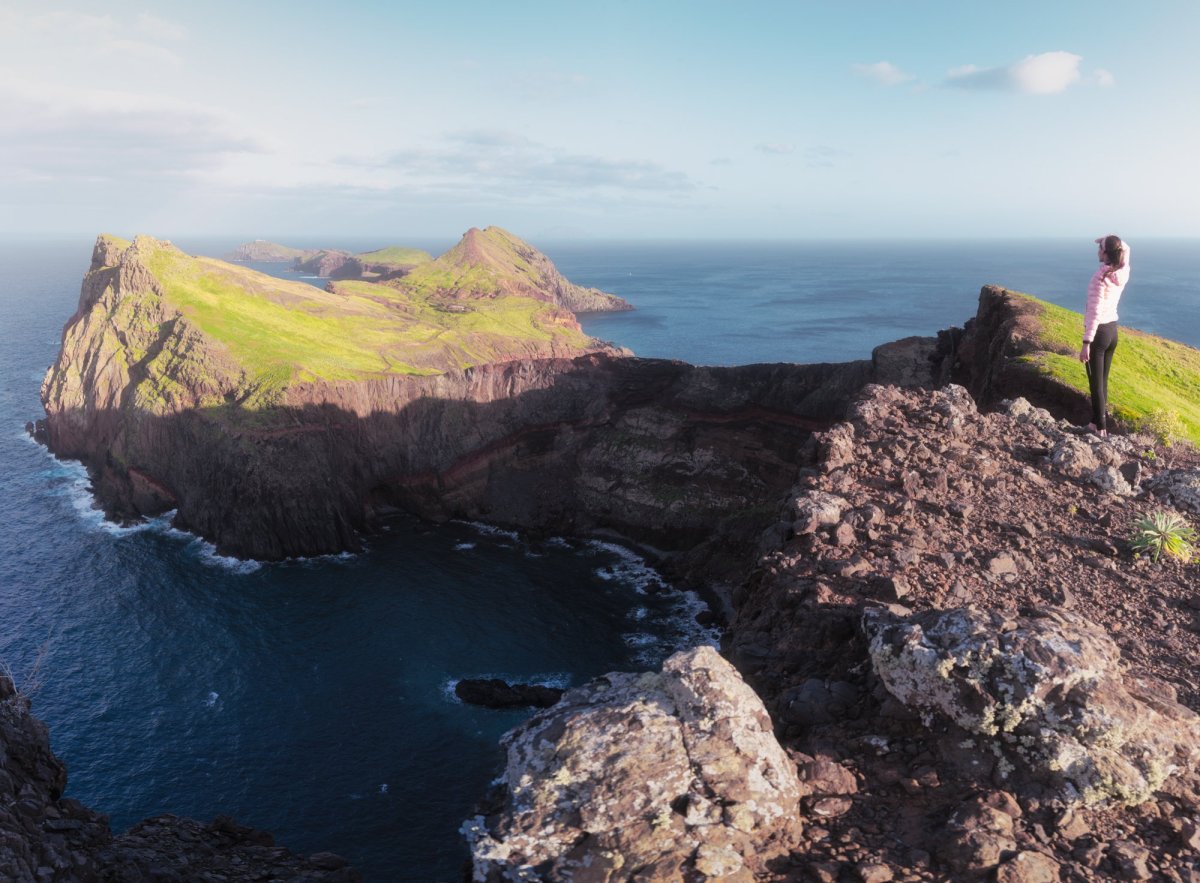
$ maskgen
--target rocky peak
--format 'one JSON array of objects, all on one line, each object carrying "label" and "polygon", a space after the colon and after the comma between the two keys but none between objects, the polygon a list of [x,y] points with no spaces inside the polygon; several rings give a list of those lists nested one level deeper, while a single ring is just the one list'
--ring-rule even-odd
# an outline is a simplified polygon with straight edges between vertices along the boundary
[{"label": "rocky peak", "polygon": [[628,303],[616,296],[571,283],[564,278],[547,256],[516,236],[496,226],[490,226],[482,230],[473,227],[466,231],[459,243],[435,260],[417,267],[405,277],[390,283],[401,289],[434,292],[440,296],[466,300],[507,295],[528,297],[553,303],[573,312],[632,310]]}]

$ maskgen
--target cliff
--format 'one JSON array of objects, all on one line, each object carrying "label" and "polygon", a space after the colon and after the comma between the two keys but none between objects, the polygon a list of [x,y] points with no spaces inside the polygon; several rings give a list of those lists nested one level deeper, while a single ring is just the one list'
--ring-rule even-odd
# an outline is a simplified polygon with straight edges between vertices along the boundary
[{"label": "cliff", "polygon": [[307,252],[294,258],[293,265],[295,271],[325,278],[358,278],[360,267],[355,263],[352,253],[339,250],[320,249]]},{"label": "cliff", "polygon": [[[781,500],[735,588],[722,651],[746,680],[697,650],[671,658],[660,673],[611,673],[575,690],[504,737],[505,765],[495,787],[464,827],[476,881],[590,879],[598,881],[708,879],[751,881],[1010,881],[1193,880],[1200,872],[1200,693],[1194,675],[1200,656],[1195,567],[1178,558],[1153,563],[1128,544],[1130,522],[1168,505],[1200,518],[1200,455],[1122,437],[1102,440],[1017,397],[984,414],[962,386],[910,390],[873,385],[861,390],[843,420],[816,435],[816,456]],[[759,698],[742,700],[747,683]]]}]

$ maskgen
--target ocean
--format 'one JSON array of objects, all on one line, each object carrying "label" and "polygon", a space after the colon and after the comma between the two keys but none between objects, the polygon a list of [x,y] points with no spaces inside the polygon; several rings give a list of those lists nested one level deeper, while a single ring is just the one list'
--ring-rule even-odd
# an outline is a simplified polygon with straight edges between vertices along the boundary
[{"label": "ocean", "polygon": [[[128,529],[108,524],[94,508],[82,466],[56,460],[24,434],[23,424],[41,415],[38,385],[58,350],[62,325],[74,310],[92,242],[0,242],[0,656],[33,695],[35,713],[50,725],[53,748],[70,767],[69,795],[110,814],[115,831],[149,815],[168,812],[207,820],[220,813],[273,832],[278,842],[300,852],[342,853],[372,881],[458,880],[467,855],[457,830],[500,767],[499,736],[527,715],[467,707],[452,697],[456,679],[483,675],[569,686],[609,670],[651,668],[676,649],[718,638],[694,622],[705,598],[697,585],[651,591],[658,578],[646,561],[620,547],[568,538],[537,542],[484,525],[397,519],[360,554],[266,565],[222,559],[201,539],[173,530],[167,519]],[[961,324],[974,313],[981,285],[998,283],[1079,310],[1095,262],[1090,241],[910,243],[536,243],[570,280],[622,295],[637,311],[583,317],[585,331],[645,355],[709,364],[859,360],[881,342]],[[1200,241],[1135,242],[1132,275],[1121,309],[1123,322],[1200,347]],[[224,255],[238,240],[179,240],[194,253]],[[384,242],[315,242],[361,251]],[[438,253],[454,242],[406,243]],[[295,278],[282,264],[259,265],[260,270]]]}]

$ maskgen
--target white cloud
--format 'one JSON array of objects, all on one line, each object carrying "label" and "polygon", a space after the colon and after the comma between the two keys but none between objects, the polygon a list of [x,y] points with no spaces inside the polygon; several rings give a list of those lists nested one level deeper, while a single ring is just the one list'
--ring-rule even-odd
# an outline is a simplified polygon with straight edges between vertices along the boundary
[{"label": "white cloud", "polygon": [[225,155],[263,151],[261,144],[221,110],[156,96],[108,90],[69,90],[44,84],[9,80],[0,90],[0,117],[8,121],[5,138],[0,144],[0,178],[53,182],[94,181],[185,175],[217,166]]},{"label": "white cloud", "polygon": [[852,66],[853,73],[886,86],[896,86],[916,79],[913,75],[909,74],[887,61],[881,61],[871,64],[856,64]]},{"label": "white cloud", "polygon": [[763,153],[774,155],[787,155],[795,152],[795,145],[790,143],[770,142],[755,144],[755,149]]},{"label": "white cloud", "polygon": [[1061,93],[1081,79],[1079,70],[1080,56],[1064,51],[1053,51],[1030,56],[1005,66],[981,68],[971,64],[951,69],[946,76],[948,84],[970,90],[987,90],[1010,91],[1028,94],[1052,94]]},{"label": "white cloud", "polygon": [[1098,68],[1093,71],[1093,80],[1098,86],[1106,88],[1114,86],[1116,81],[1114,75],[1105,69]]}]

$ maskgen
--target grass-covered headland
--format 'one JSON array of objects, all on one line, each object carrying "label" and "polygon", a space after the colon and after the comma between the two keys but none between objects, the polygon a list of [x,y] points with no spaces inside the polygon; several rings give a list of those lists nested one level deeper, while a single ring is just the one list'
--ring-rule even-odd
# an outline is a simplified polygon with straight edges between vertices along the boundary
[{"label": "grass-covered headland", "polygon": [[[1142,429],[1167,437],[1174,435],[1200,445],[1200,351],[1180,343],[1123,326],[1109,378],[1109,407],[1122,424],[1131,429]],[[1038,316],[1040,328],[1033,350],[1018,358],[1036,371],[1086,395],[1090,392],[1085,367],[1077,358],[1082,338],[1083,318],[1081,314],[1024,294],[1009,292],[1034,304]]]}]

